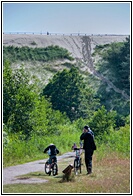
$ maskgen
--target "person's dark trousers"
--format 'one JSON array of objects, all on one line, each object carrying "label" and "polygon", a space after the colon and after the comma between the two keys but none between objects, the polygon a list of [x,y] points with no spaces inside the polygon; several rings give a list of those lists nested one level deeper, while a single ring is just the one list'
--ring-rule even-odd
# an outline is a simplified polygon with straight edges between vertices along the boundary
[{"label": "person's dark trousers", "polygon": [[85,149],[85,160],[86,168],[89,175],[92,171],[92,160],[93,150]]}]

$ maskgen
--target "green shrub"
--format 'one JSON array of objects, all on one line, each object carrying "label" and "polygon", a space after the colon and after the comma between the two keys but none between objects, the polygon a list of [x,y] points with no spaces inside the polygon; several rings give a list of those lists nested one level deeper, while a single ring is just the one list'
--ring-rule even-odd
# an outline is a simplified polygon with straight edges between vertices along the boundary
[{"label": "green shrub", "polygon": [[114,152],[119,154],[119,156],[130,157],[130,126],[128,125],[124,126],[126,127],[122,127],[118,130],[115,130],[111,129],[109,133],[105,132],[104,133],[102,136],[98,137],[97,138],[96,143],[97,141],[97,152],[98,158],[102,158],[103,157],[108,155],[106,154],[114,153]]},{"label": "green shrub", "polygon": [[104,132],[107,132],[108,133],[112,126],[113,127],[114,127],[115,119],[116,112],[114,111],[107,112],[107,109],[106,111],[105,106],[102,106],[102,107],[97,110],[99,111],[95,111],[94,114],[90,120],[89,125],[95,133],[95,136],[99,136],[100,138],[99,134],[100,135],[102,136]]},{"label": "green shrub", "polygon": [[37,45],[35,41],[34,41],[30,43],[32,44],[30,45]]},{"label": "green shrub", "polygon": [[[50,60],[63,59],[73,60],[73,59],[70,53],[65,49],[58,46],[49,46],[45,48],[31,48],[26,46],[20,47],[8,46],[4,46],[3,49],[3,57],[4,61],[8,59],[9,61],[14,62],[19,60],[24,61],[32,61],[32,60],[45,62]],[[36,45],[36,43],[34,41],[30,44],[32,45]]]}]

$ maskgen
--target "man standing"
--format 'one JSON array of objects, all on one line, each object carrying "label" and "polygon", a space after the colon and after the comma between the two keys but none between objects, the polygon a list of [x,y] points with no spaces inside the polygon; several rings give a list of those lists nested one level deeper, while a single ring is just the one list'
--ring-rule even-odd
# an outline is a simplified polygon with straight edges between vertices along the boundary
[{"label": "man standing", "polygon": [[94,150],[96,150],[96,146],[94,141],[94,137],[93,136],[89,130],[89,127],[86,125],[83,130],[83,132],[80,137],[80,140],[84,140],[84,143],[83,148],[85,151],[85,161],[87,172],[87,174],[91,174],[92,172],[92,158]]}]

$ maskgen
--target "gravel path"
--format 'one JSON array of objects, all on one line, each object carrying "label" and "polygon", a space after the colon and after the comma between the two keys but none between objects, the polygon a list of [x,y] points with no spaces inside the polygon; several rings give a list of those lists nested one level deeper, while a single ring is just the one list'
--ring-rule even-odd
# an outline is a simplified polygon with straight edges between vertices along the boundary
[{"label": "gravel path", "polygon": [[[42,159],[44,160],[40,160],[23,164],[15,166],[11,166],[3,169],[3,185],[9,184],[24,183],[43,183],[48,181],[44,179],[34,178],[17,178],[17,176],[18,176],[30,173],[31,172],[44,171],[44,164],[47,159]],[[57,159],[59,162],[62,158],[63,159],[70,157],[74,157],[75,156],[75,152],[69,152],[57,157]]]}]

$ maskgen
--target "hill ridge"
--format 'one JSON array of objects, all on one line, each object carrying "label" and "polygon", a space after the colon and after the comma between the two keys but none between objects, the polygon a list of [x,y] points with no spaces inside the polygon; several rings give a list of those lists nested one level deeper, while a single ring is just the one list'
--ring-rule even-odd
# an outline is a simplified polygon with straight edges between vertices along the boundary
[{"label": "hill ridge", "polygon": [[57,45],[68,50],[74,58],[76,63],[77,62],[81,61],[84,66],[84,70],[85,70],[90,73],[104,82],[106,82],[110,88],[113,88],[115,92],[120,93],[125,99],[129,99],[130,97],[124,92],[114,86],[113,83],[99,73],[95,70],[94,63],[92,58],[92,54],[96,45],[100,45],[109,44],[113,42],[124,42],[127,36],[125,35],[99,35],[83,36],[63,35],[43,35],[23,34],[3,34],[3,46],[15,46],[19,47],[26,46],[35,48],[36,47],[47,47],[51,45]]}]

